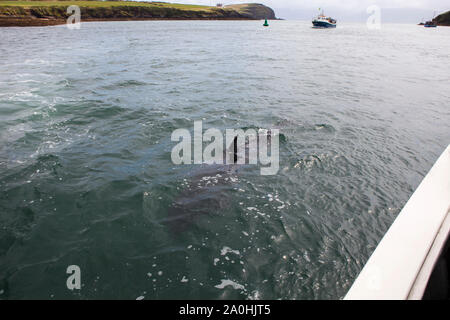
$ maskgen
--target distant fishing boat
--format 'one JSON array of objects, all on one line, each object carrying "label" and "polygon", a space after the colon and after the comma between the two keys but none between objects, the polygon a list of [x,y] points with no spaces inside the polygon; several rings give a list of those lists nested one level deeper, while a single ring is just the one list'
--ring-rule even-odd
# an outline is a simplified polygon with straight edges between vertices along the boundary
[{"label": "distant fishing boat", "polygon": [[433,21],[435,16],[435,12],[433,15],[433,19],[430,20],[425,22],[424,25],[424,27],[429,28],[433,28],[437,27],[437,23]]},{"label": "distant fishing boat", "polygon": [[312,21],[313,27],[314,28],[336,28],[336,25],[337,21],[331,17],[325,16],[323,10],[322,10],[320,14]]},{"label": "distant fishing boat", "polygon": [[426,21],[424,25],[424,27],[429,28],[433,28],[437,27],[437,24],[433,21]]}]

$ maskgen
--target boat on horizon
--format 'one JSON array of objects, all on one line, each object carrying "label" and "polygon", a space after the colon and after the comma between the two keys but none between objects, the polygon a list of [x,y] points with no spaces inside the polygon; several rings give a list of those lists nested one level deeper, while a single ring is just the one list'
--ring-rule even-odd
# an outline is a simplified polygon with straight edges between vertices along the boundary
[{"label": "boat on horizon", "polygon": [[424,23],[424,27],[429,28],[433,28],[437,27],[437,23],[434,20],[435,16],[435,12],[433,15],[433,18],[431,20],[427,21]]},{"label": "boat on horizon", "polygon": [[325,16],[323,10],[322,10],[320,14],[315,18],[312,20],[313,28],[336,28],[336,25],[337,21],[331,17]]},{"label": "boat on horizon", "polygon": [[437,25],[434,21],[430,20],[432,21],[427,21],[424,23],[424,27],[429,28],[433,28],[437,27]]}]

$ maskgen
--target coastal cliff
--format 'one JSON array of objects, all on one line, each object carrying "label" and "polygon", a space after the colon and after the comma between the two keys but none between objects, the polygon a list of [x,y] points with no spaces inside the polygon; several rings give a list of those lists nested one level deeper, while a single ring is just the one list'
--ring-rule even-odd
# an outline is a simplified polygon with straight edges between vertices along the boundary
[{"label": "coastal cliff", "polygon": [[268,7],[261,4],[253,3],[249,4],[243,4],[229,5],[224,8],[231,9],[232,9],[236,11],[240,14],[249,18],[250,19],[269,19],[273,20],[276,19],[275,13],[274,10]]},{"label": "coastal cliff", "polygon": [[450,11],[448,11],[446,12],[441,14],[434,18],[433,20],[437,25],[442,26],[450,26]]},{"label": "coastal cliff", "polygon": [[193,5],[176,4],[161,2],[112,1],[0,1],[0,26],[40,26],[64,24],[71,14],[67,14],[67,8],[72,5],[80,6],[81,16],[81,22],[94,21],[148,20],[245,20],[276,19],[274,11],[270,8],[263,5],[254,3],[217,7]]}]

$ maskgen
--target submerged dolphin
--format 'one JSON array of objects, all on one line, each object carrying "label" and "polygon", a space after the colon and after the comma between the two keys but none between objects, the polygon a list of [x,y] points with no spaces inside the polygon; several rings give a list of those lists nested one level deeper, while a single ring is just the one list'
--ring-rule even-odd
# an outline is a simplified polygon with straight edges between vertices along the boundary
[{"label": "submerged dolphin", "polygon": [[[189,179],[185,179],[182,185],[184,189],[178,194],[174,200],[170,200],[168,206],[166,201],[156,201],[154,195],[144,201],[144,206],[157,215],[164,214],[163,218],[158,218],[152,217],[151,221],[161,226],[165,226],[171,235],[177,235],[187,229],[200,216],[217,214],[219,212],[227,209],[230,205],[230,197],[233,186],[238,180],[238,173],[245,165],[250,163],[249,159],[250,151],[253,147],[246,138],[244,145],[244,153],[238,153],[238,139],[236,136],[232,143],[224,151],[224,159],[227,159],[227,164],[203,164],[191,173]],[[271,145],[272,134],[270,130],[266,132],[267,138],[267,148]],[[164,194],[159,199],[166,197],[168,195]]]},{"label": "submerged dolphin", "polygon": [[232,183],[237,181],[236,175],[239,169],[238,165],[237,138],[235,138],[232,144],[224,153],[224,157],[230,157],[232,163],[223,165],[213,164],[203,164],[192,174],[186,187],[170,205],[167,212],[167,217],[161,222],[169,228],[170,232],[176,235],[186,230],[188,226],[192,224],[193,220],[200,215],[213,214],[229,207],[229,193],[232,188]]}]

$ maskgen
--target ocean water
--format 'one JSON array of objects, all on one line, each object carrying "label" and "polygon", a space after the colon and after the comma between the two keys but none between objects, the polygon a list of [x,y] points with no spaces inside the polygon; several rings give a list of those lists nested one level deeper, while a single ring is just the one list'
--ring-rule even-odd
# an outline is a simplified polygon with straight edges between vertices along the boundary
[{"label": "ocean water", "polygon": [[[64,26],[37,28],[0,28],[0,277],[0,299],[161,299],[165,298],[244,299],[342,299],[377,244],[417,186],[450,141],[450,28],[427,29],[413,25],[382,24],[382,30],[368,30],[365,24],[340,24],[335,30],[313,30],[309,22],[277,21],[264,29],[259,21],[146,21],[130,22],[85,23],[80,30],[69,30]],[[244,166],[225,181],[217,181],[214,170],[173,164],[170,155],[172,148],[171,133],[178,128],[190,128],[200,119],[204,128],[280,128],[280,171],[275,176],[261,176],[259,166]],[[67,266],[80,266],[82,290],[67,290]],[[184,215],[170,216],[174,202],[185,207]]]}]

